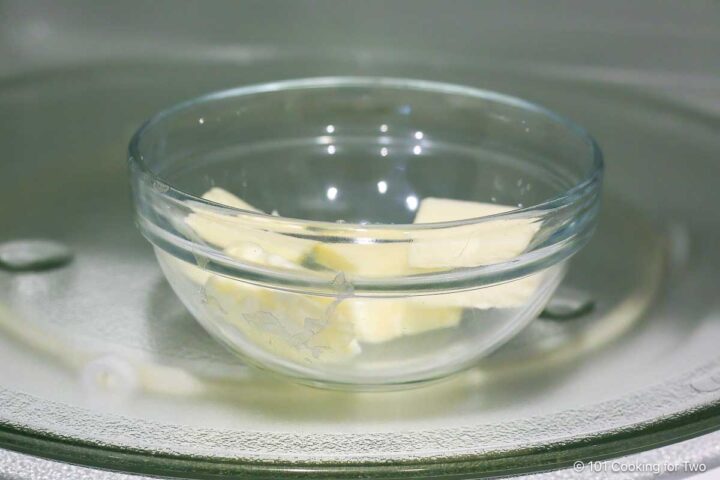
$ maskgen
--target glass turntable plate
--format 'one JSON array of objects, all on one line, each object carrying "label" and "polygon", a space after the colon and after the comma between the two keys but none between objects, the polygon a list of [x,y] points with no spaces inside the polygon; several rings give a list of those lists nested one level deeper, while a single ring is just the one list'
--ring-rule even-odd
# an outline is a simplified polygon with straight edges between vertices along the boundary
[{"label": "glass turntable plate", "polygon": [[[0,166],[0,242],[51,239],[68,247],[75,257],[68,263],[37,271],[0,271],[0,446],[44,457],[121,471],[203,478],[216,474],[247,474],[276,478],[279,472],[298,477],[399,477],[526,472],[570,465],[578,458],[609,458],[665,444],[720,428],[720,296],[720,226],[718,222],[718,113],[659,88],[649,89],[621,79],[595,79],[581,71],[454,63],[430,68],[423,62],[295,54],[278,58],[275,54],[212,61],[172,60],[94,64],[8,76],[0,80],[0,135],[4,153]],[[575,260],[559,296],[591,298],[596,308],[577,318],[541,318],[482,364],[449,380],[416,390],[385,393],[347,393],[318,390],[286,383],[252,371],[208,337],[179,303],[162,277],[149,248],[133,225],[125,162],[126,141],[138,124],[157,109],[206,91],[275,79],[340,73],[416,77],[459,83],[501,91],[539,102],[584,124],[601,143],[607,159],[607,180],[601,224],[592,242]]]}]

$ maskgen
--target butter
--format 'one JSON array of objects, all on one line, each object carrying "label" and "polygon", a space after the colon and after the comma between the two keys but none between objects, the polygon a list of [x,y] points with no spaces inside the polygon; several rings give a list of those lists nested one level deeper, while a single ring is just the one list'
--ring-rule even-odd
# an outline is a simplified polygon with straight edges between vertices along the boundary
[{"label": "butter", "polygon": [[213,187],[204,194],[203,193],[202,198],[219,204],[236,208],[256,212],[261,212],[260,210],[254,207],[240,198],[224,189],[217,187]]},{"label": "butter", "polygon": [[[541,274],[502,284],[463,292],[402,298],[326,297],[287,292],[282,290],[257,286],[210,273],[162,253],[163,260],[195,283],[202,286],[208,310],[217,318],[236,327],[250,342],[280,357],[301,362],[335,362],[347,360],[361,352],[362,344],[382,343],[403,337],[456,326],[461,322],[464,309],[514,308],[524,305],[539,286]],[[333,243],[313,241],[261,229],[249,229],[234,216],[205,212],[192,212],[184,220],[200,238],[222,249],[228,256],[244,262],[293,270],[307,270],[304,265],[313,264],[346,274],[351,280],[353,276],[375,277],[399,276],[510,260],[525,251],[539,227],[527,220],[498,220],[465,227],[454,227],[469,239],[447,238],[447,231],[437,230],[417,232],[417,242]],[[456,220],[507,212],[512,207],[447,199],[425,198],[420,205],[414,223],[425,223]],[[256,212],[256,208],[225,190],[213,187],[203,197],[214,202]],[[269,226],[276,220],[267,219]]]},{"label": "butter", "polygon": [[[203,240],[215,246],[230,252],[234,252],[234,256],[239,259],[250,260],[237,253],[254,249],[263,251],[262,255],[275,256],[287,260],[286,264],[299,264],[308,256],[313,246],[318,242],[261,229],[262,222],[251,226],[242,223],[236,216],[211,212],[190,213],[185,220],[186,224]],[[243,200],[224,190],[215,187],[203,195],[204,199],[255,212],[261,212]],[[272,228],[274,220],[268,220],[268,228]]]},{"label": "butter", "polygon": [[[422,232],[409,248],[408,255],[408,265],[419,268],[457,268],[487,265],[511,260],[524,252],[539,229],[539,224],[523,219],[490,219],[486,221],[464,226],[452,227],[452,239],[447,229],[439,229]],[[504,213],[513,209],[512,207],[485,203],[443,199],[429,197],[421,201],[414,223],[418,224],[460,220]]]},{"label": "butter", "polygon": [[404,275],[410,272],[407,259],[408,243],[381,243],[363,244],[341,243],[317,243],[310,252],[310,257],[312,261],[326,268],[358,276],[377,277],[396,275]]},{"label": "butter", "polygon": [[316,297],[260,287],[212,274],[205,286],[205,294],[208,307],[216,316],[240,330],[254,345],[283,358],[304,363],[321,362],[336,362],[354,356],[361,350],[354,332],[354,326],[344,316],[335,314],[335,301],[330,297]]}]

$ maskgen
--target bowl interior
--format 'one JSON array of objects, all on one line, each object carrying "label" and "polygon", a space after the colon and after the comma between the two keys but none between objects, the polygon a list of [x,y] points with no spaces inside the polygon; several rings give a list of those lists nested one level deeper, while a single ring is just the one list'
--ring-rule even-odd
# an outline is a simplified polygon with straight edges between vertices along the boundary
[{"label": "bowl interior", "polygon": [[423,197],[441,197],[523,207],[533,206],[557,197],[590,176],[597,167],[593,142],[572,124],[539,107],[509,97],[461,87],[400,80],[365,79],[321,81],[296,81],[219,93],[181,105],[160,116],[144,130],[139,146],[151,171],[177,189],[198,197],[215,185],[231,191],[259,209],[292,218],[359,223],[411,223]]}]

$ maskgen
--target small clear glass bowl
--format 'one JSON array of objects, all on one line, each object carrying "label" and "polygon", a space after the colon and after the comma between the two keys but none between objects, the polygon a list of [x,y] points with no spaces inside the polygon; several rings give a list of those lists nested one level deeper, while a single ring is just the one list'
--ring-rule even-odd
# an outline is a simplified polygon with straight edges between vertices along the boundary
[{"label": "small clear glass bowl", "polygon": [[508,96],[467,87],[405,79],[341,77],[285,81],[223,91],[186,102],[156,115],[138,130],[129,147],[130,172],[139,229],[153,245],[161,267],[172,288],[198,321],[214,336],[251,364],[315,385],[369,388],[397,387],[436,379],[469,367],[511,337],[540,313],[564,274],[566,261],[590,239],[598,213],[603,159],[595,141],[580,127],[541,107]]}]

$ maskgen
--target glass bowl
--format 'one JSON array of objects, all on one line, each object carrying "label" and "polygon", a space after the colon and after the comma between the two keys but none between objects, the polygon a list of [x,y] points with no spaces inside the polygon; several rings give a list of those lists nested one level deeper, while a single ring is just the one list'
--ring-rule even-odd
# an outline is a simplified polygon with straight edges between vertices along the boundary
[{"label": "glass bowl", "polygon": [[218,92],[177,105],[153,117],[138,130],[129,146],[129,163],[138,227],[153,245],[162,270],[176,294],[205,329],[249,363],[315,385],[335,387],[388,388],[434,380],[469,367],[511,337],[540,313],[564,275],[568,259],[590,239],[598,213],[603,159],[595,142],[582,128],[548,110],[516,98],[468,87],[405,79],[337,77],[284,81]]}]

